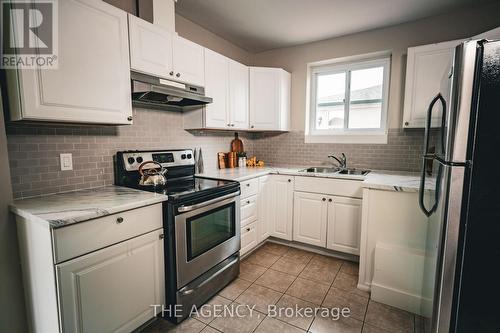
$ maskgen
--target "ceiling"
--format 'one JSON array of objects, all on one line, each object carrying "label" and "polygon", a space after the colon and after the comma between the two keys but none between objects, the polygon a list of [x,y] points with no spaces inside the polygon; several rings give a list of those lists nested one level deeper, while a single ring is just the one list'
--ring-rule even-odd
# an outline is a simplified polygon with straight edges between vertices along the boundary
[{"label": "ceiling", "polygon": [[491,2],[495,0],[178,0],[176,6],[176,13],[196,23],[246,50],[254,53],[276,48],[286,47],[398,24],[444,13],[458,8],[465,5]]}]

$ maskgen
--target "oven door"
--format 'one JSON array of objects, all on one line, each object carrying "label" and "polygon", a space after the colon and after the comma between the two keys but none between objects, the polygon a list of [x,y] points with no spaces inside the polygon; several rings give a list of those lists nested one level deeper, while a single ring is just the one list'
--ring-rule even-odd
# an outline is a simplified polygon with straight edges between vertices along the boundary
[{"label": "oven door", "polygon": [[179,206],[176,210],[175,223],[176,263],[177,289],[181,288],[199,276],[240,250],[240,206],[239,191],[224,196],[189,206]]}]

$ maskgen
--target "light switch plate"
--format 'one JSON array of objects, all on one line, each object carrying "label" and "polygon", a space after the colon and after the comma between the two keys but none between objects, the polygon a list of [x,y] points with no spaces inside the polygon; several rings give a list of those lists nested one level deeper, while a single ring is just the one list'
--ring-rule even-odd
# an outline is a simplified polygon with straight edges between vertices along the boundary
[{"label": "light switch plate", "polygon": [[70,153],[63,153],[61,154],[60,155],[60,161],[61,171],[73,170],[72,154]]}]

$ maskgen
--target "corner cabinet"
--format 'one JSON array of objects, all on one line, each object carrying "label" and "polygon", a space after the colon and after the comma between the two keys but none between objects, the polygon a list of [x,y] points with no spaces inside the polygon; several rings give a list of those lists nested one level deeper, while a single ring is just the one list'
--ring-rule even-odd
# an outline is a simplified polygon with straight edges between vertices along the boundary
[{"label": "corner cabinet", "polygon": [[285,131],[289,130],[290,120],[290,94],[291,74],[279,68],[257,67],[250,67],[250,129],[255,130]]},{"label": "corner cabinet", "polygon": [[[445,96],[449,96],[451,88],[451,77],[454,53],[455,47],[463,40],[456,40],[440,43],[420,46],[408,48],[405,89],[403,123],[403,128],[421,128],[425,127],[428,107],[433,98],[439,93]],[[434,116],[431,121],[431,127],[436,127],[440,126],[442,110],[436,110],[433,114]],[[441,108],[441,106],[436,106],[436,108]]]},{"label": "corner cabinet", "polygon": [[79,0],[60,1],[58,5],[58,69],[12,69],[6,70],[9,98],[11,120],[22,120],[77,123],[132,124],[132,118],[128,32],[127,27],[127,13],[103,1]]}]

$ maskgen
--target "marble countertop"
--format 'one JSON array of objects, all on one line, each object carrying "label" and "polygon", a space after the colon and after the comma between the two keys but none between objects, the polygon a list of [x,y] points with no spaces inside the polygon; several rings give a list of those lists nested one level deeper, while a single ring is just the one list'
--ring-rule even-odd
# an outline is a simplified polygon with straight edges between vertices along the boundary
[{"label": "marble countertop", "polygon": [[[420,174],[414,172],[392,171],[372,171],[364,177],[333,174],[299,172],[307,167],[289,166],[268,166],[266,167],[255,167],[209,170],[197,175],[203,177],[242,181],[270,174],[278,174],[298,176],[329,178],[354,180],[362,182],[362,186],[366,188],[408,192],[418,192],[420,184]],[[430,189],[434,187],[435,180],[431,178],[427,178],[426,183],[426,189]]]},{"label": "marble countertop", "polygon": [[116,213],[166,201],[168,197],[162,194],[153,193],[117,186],[107,186],[98,188],[50,195],[16,200],[9,206],[12,212],[27,219],[43,221],[48,222],[52,228],[56,228]]}]

